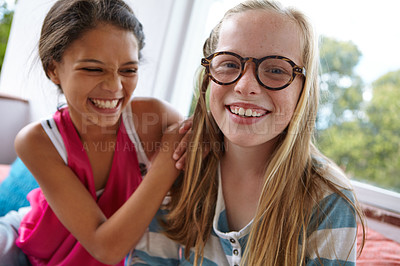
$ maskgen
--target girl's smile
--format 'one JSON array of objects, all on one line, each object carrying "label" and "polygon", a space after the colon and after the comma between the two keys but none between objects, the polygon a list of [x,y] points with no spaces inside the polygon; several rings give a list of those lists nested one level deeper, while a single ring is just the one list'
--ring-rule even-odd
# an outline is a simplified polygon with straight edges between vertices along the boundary
[{"label": "girl's smile", "polygon": [[230,116],[232,120],[234,123],[248,125],[256,123],[261,121],[263,118],[271,113],[272,112],[264,108],[253,104],[243,103],[237,102],[239,103],[235,103],[228,105],[225,107],[228,112],[230,112]]},{"label": "girl's smile", "polygon": [[90,107],[90,109],[97,113],[107,115],[114,115],[112,114],[118,115],[121,113],[121,109],[123,102],[123,98],[111,99],[93,98],[89,98],[88,100],[88,104]]},{"label": "girl's smile", "polygon": [[114,109],[119,105],[120,101],[120,99],[110,99],[112,100],[104,99],[99,99],[89,98],[89,100],[96,108],[105,109]]}]

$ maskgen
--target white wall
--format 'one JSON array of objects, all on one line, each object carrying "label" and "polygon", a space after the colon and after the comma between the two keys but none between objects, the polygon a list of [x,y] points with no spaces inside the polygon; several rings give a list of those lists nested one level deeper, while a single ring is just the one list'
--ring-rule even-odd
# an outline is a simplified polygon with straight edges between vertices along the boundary
[{"label": "white wall", "polygon": [[45,77],[44,73],[40,69],[40,64],[37,60],[37,46],[42,20],[53,2],[48,0],[20,0],[16,6],[15,12],[10,34],[0,80],[0,91],[29,100],[30,104],[32,118],[36,119],[44,114],[53,112],[57,104],[57,98],[55,98],[55,88]]},{"label": "white wall", "polygon": [[3,126],[0,126],[0,164],[10,164],[14,161],[16,157],[16,153],[14,149],[14,139],[16,135],[29,121],[29,106],[28,102],[19,100],[15,98],[2,96],[0,92],[0,113],[3,115],[0,115],[0,124]]},{"label": "white wall", "polygon": [[[211,0],[127,0],[144,26],[144,30],[146,37],[146,43],[143,53],[143,60],[140,71],[139,83],[134,95],[141,96],[152,96],[171,102],[181,113],[186,114],[189,108],[193,87],[193,78],[196,67],[200,61],[201,49],[204,38],[203,30],[201,28],[205,24],[197,22],[206,20],[207,12],[206,8]],[[45,116],[51,115],[56,109],[57,103],[63,100],[58,95],[56,87],[45,77],[38,58],[37,47],[42,21],[55,0],[19,0],[16,6],[14,17],[0,79],[0,91],[29,100],[31,111],[31,120],[37,120]],[[193,62],[185,68],[185,61]]]}]

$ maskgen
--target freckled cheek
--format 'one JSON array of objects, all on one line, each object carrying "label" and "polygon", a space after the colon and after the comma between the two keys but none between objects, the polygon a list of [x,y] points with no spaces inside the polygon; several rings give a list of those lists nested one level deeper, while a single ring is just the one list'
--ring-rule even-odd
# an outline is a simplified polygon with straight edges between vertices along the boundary
[{"label": "freckled cheek", "polygon": [[294,111],[296,107],[298,100],[299,96],[299,92],[298,92],[294,90],[287,89],[286,91],[279,91],[283,93],[276,94],[272,96],[275,106],[279,111],[279,112],[287,115],[291,115]]},{"label": "freckled cheek", "polygon": [[291,98],[290,98],[284,103],[282,107],[283,109],[281,115],[282,115],[281,119],[281,123],[286,125],[285,126],[285,127],[288,125],[293,118],[295,109],[296,109],[297,101],[298,101],[297,98],[293,97]]},{"label": "freckled cheek", "polygon": [[224,86],[218,85],[213,82],[212,81],[209,89],[210,101],[211,103],[211,99],[215,101],[217,101],[221,102],[223,99],[223,98],[227,92],[227,90],[226,86]]},{"label": "freckled cheek", "polygon": [[276,132],[280,133],[281,131],[285,129],[290,122],[292,117],[292,113],[285,113],[281,112],[283,113],[276,113],[271,117],[272,121],[272,125],[273,124],[276,131]]},{"label": "freckled cheek", "polygon": [[224,109],[224,98],[223,100],[225,90],[224,90],[219,86],[215,85],[211,85],[211,86],[209,89],[209,98],[208,98],[211,111],[215,118],[215,116],[217,111],[219,111],[219,112]]},{"label": "freckled cheek", "polygon": [[213,94],[211,93],[210,93],[209,97],[208,101],[209,99],[209,108],[211,112],[211,113],[214,117],[215,118],[217,114],[216,109],[217,109],[216,102],[217,102]]}]

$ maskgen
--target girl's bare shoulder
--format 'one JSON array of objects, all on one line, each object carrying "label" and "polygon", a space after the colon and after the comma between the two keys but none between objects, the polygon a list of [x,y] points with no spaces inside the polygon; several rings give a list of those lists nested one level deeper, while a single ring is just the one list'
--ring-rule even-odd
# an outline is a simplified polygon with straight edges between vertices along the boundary
[{"label": "girl's bare shoulder", "polygon": [[132,112],[136,115],[146,115],[150,116],[154,115],[167,116],[167,115],[172,117],[170,119],[177,117],[181,116],[180,115],[172,106],[172,105],[165,101],[158,99],[150,97],[134,97],[131,102]]},{"label": "girl's bare shoulder", "polygon": [[31,171],[39,167],[45,168],[46,165],[50,164],[54,165],[60,163],[61,165],[65,165],[63,161],[47,134],[44,130],[40,122],[33,122],[24,127],[17,135],[14,143],[17,154],[27,166]]},{"label": "girl's bare shoulder", "polygon": [[49,142],[49,140],[40,122],[32,122],[20,130],[15,139],[15,146],[17,153],[39,148],[39,150],[43,150]]}]

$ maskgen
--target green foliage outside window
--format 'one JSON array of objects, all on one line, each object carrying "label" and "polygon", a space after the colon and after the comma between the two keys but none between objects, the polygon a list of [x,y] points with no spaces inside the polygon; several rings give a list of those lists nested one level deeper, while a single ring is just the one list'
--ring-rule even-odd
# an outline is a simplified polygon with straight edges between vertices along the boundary
[{"label": "green foliage outside window", "polygon": [[351,42],[342,42],[326,37],[322,37],[320,45],[321,71],[321,97],[320,110],[317,125],[318,129],[327,128],[334,125],[339,125],[350,118],[349,117],[357,114],[360,109],[363,102],[363,97],[362,97],[364,85],[362,79],[353,72],[361,57],[361,53],[355,45]]},{"label": "green foliage outside window", "polygon": [[361,55],[356,46],[350,42],[341,42],[324,37],[321,42],[321,62],[322,66],[321,83],[321,92],[323,96],[320,108],[321,113],[318,118],[317,125],[317,144],[322,151],[336,162],[353,178],[379,186],[400,192],[400,112],[400,71],[391,72],[384,75],[372,83],[372,97],[369,101],[362,99],[365,87],[360,77],[355,74],[353,70],[358,63]]},{"label": "green foliage outside window", "polygon": [[0,1],[0,70],[1,70],[3,63],[6,49],[12,21],[14,12],[13,11],[8,9],[8,4],[4,1]]}]

